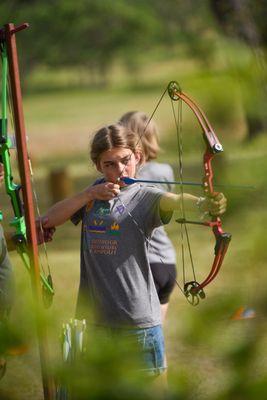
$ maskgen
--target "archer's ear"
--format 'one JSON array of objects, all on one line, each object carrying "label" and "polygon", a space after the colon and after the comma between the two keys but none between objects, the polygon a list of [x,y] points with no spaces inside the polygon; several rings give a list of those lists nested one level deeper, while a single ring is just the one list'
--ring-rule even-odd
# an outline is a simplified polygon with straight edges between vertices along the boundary
[{"label": "archer's ear", "polygon": [[143,154],[141,151],[137,150],[134,154],[135,156],[135,160],[136,166],[140,166],[141,165],[144,163],[144,159]]}]

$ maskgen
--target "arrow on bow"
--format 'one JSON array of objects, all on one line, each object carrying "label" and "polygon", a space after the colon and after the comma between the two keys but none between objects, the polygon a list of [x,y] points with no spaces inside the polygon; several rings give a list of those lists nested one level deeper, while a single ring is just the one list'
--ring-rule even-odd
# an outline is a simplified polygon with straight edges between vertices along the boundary
[{"label": "arrow on bow", "polygon": [[[46,300],[50,301],[54,293],[52,283],[51,276],[46,277],[40,272],[37,241],[33,195],[31,183],[31,174],[27,148],[20,81],[18,60],[16,42],[16,33],[28,27],[26,23],[16,27],[11,23],[4,26],[0,31],[0,41],[2,65],[2,112],[0,138],[0,152],[4,167],[6,192],[10,197],[15,217],[10,223],[15,229],[14,242],[17,250],[24,264],[30,272],[33,295],[36,301],[37,306],[36,313],[37,331],[39,339],[39,347],[42,375],[44,394],[44,398],[47,400],[53,399],[53,384],[50,376],[48,372],[48,350],[47,339],[44,326],[40,318],[42,298],[41,283],[42,283]],[[10,95],[11,107],[13,114],[18,163],[21,185],[18,185],[13,182],[10,160],[9,151],[12,146],[11,140],[8,134],[7,102],[8,98],[8,94]],[[23,203],[21,200],[20,192],[22,192]]]},{"label": "arrow on bow", "polygon": [[[185,186],[192,186],[203,187],[203,184],[198,182],[173,181],[161,180],[152,180],[142,179],[132,178],[124,176],[123,176],[118,179],[126,184],[126,185],[130,185],[136,183],[141,183],[162,184],[174,185]],[[238,189],[255,189],[255,187],[251,185],[242,185],[222,184],[215,184],[212,186],[217,187],[223,188]]]}]

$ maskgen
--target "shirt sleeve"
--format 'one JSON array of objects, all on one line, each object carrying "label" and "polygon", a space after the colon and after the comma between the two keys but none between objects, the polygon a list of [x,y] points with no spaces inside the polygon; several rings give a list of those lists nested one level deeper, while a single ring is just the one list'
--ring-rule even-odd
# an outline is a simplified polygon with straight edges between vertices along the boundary
[{"label": "shirt sleeve", "polygon": [[165,192],[155,187],[143,187],[140,193],[142,194],[139,200],[141,204],[138,204],[138,210],[140,210],[137,216],[142,227],[146,235],[150,235],[154,229],[158,227],[169,223],[172,216],[174,212],[166,212],[162,213],[160,209],[160,201],[161,197]]},{"label": "shirt sleeve", "polygon": [[[70,220],[74,225],[78,225],[81,220],[82,220],[86,206],[83,207],[71,216]],[[93,186],[103,183],[105,181],[104,178],[99,178],[91,185]]]},{"label": "shirt sleeve", "polygon": [[[168,170],[167,175],[167,181],[174,181],[175,179],[173,168],[169,165],[168,164],[166,165]],[[167,185],[167,191],[169,192],[173,192],[174,190],[174,185],[168,184]]]},{"label": "shirt sleeve", "polygon": [[77,211],[77,212],[72,215],[70,219],[71,221],[74,225],[78,225],[80,222],[82,220],[85,208],[86,207],[82,207],[82,208]]}]

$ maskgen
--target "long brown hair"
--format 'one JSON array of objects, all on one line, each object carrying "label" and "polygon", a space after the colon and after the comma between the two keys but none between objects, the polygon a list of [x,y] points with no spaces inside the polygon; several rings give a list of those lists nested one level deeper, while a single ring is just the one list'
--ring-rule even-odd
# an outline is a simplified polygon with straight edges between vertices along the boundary
[{"label": "long brown hair", "polygon": [[141,142],[146,162],[154,159],[156,159],[160,150],[158,135],[158,130],[156,125],[154,121],[152,120],[149,121],[149,117],[143,112],[135,111],[131,111],[126,113],[120,118],[119,122],[128,127],[131,131],[135,132],[138,137],[139,142]]},{"label": "long brown hair", "polygon": [[142,148],[138,139],[137,135],[130,130],[127,126],[117,123],[117,124],[106,126],[100,129],[95,133],[91,142],[90,157],[94,164],[97,165],[100,157],[102,153],[115,147],[120,148],[127,148],[131,150],[134,154],[138,151],[141,155],[141,163],[143,158],[142,154]]}]

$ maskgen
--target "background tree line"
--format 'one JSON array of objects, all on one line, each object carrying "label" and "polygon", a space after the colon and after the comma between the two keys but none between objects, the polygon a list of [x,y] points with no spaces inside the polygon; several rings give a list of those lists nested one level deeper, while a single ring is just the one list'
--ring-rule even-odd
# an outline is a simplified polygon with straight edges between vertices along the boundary
[{"label": "background tree line", "polygon": [[[0,12],[2,24],[12,21],[16,24],[29,21],[32,28],[27,31],[27,43],[23,42],[24,50],[21,59],[23,74],[27,81],[35,70],[43,66],[55,69],[74,67],[81,71],[89,83],[99,86],[109,85],[109,72],[114,63],[120,61],[126,68],[130,74],[137,71],[140,63],[156,57],[179,57],[182,48],[184,53],[202,63],[206,69],[211,69],[215,58],[214,36],[223,34],[230,40],[238,42],[252,51],[255,56],[255,67],[250,70],[245,66],[235,66],[235,72],[239,79],[243,80],[243,104],[247,118],[249,138],[266,129],[266,117],[263,105],[266,99],[266,70],[264,54],[267,41],[267,27],[265,21],[267,3],[257,0],[190,0],[185,2],[181,0],[120,0],[55,0],[9,0],[0,3]],[[257,86],[261,86],[261,96],[256,95]],[[251,94],[251,87],[256,89]]]}]

